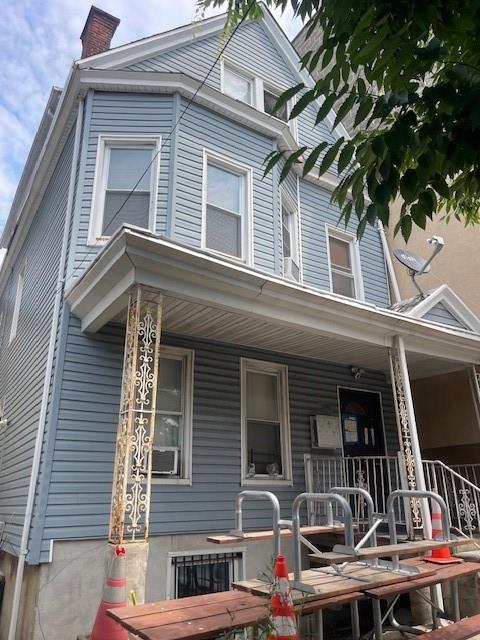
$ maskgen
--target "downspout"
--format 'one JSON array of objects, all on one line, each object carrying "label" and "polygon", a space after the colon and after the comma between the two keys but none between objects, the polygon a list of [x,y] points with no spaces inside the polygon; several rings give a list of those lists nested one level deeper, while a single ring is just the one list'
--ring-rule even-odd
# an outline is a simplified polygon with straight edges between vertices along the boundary
[{"label": "downspout", "polygon": [[384,228],[382,222],[378,219],[378,230],[380,237],[382,245],[391,287],[390,288],[394,303],[397,303],[401,301],[401,296],[390,252],[390,247],[389,247]]},{"label": "downspout", "polygon": [[67,249],[72,212],[81,133],[83,117],[83,99],[78,105],[72,161],[63,237],[55,293],[47,359],[41,406],[38,425],[27,499],[26,509],[18,560],[8,636],[8,640],[15,640],[23,579],[25,561],[28,551],[28,544],[33,513],[36,490],[39,474],[42,448],[46,425],[47,411],[55,350],[55,346],[64,287],[64,277],[67,253]]}]

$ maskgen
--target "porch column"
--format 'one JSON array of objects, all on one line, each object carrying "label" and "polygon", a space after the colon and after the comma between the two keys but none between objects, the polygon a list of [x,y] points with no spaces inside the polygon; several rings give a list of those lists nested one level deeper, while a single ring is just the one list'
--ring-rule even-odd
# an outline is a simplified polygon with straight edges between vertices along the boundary
[{"label": "porch column", "polygon": [[148,544],[152,457],[162,312],[162,297],[159,292],[136,286],[130,293],[128,305],[120,405],[116,444],[109,531],[109,543],[114,544],[127,543],[127,578],[135,589],[139,600],[143,602]]},{"label": "porch column", "polygon": [[[404,469],[403,480],[404,488],[411,490],[426,490],[426,486],[413,402],[404,343],[402,336],[394,336],[393,345],[390,351],[390,357],[391,377],[402,458]],[[409,509],[411,526],[415,529],[423,529],[426,538],[431,538],[431,523],[428,505],[425,500],[411,499]]]}]

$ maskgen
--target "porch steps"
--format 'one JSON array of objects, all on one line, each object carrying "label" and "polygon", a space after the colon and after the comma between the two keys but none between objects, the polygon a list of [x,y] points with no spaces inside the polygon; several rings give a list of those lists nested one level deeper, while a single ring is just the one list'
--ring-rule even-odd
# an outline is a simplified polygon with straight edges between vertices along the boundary
[{"label": "porch steps", "polygon": [[341,564],[345,562],[353,562],[357,560],[367,560],[376,558],[396,556],[419,555],[428,551],[438,548],[470,544],[470,540],[461,539],[447,541],[425,540],[413,541],[396,544],[383,545],[363,548],[359,550],[354,554],[334,551],[317,554],[313,553],[308,555],[310,559],[323,565]]}]

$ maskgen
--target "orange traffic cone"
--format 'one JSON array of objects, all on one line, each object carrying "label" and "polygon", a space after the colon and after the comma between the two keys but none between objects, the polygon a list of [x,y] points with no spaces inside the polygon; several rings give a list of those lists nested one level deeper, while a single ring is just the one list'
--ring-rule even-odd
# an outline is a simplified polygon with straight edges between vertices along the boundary
[{"label": "orange traffic cone", "polygon": [[125,547],[121,545],[117,545],[113,549],[111,557],[108,558],[106,565],[106,578],[103,593],[91,635],[90,640],[128,640],[128,634],[127,630],[122,628],[119,624],[105,614],[106,610],[126,606],[126,551]]},{"label": "orange traffic cone", "polygon": [[288,570],[285,556],[279,555],[276,560],[274,572],[274,577],[271,601],[271,616],[273,629],[269,636],[269,640],[298,640],[297,624],[296,617],[288,576]]},{"label": "orange traffic cone", "polygon": [[[450,548],[449,546],[433,549],[430,555],[423,557],[426,561],[439,564],[446,564],[461,563],[464,561],[460,558],[456,558],[451,555]],[[440,507],[436,501],[432,499],[431,504],[432,538],[434,540],[443,534],[443,529],[441,511]]]}]

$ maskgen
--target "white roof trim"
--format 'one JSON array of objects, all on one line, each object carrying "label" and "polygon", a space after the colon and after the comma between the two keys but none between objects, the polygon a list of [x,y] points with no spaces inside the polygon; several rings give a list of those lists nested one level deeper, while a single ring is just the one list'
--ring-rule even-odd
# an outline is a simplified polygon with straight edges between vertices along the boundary
[{"label": "white roof trim", "polygon": [[244,314],[249,313],[291,326],[301,327],[338,337],[348,337],[387,348],[392,345],[393,336],[402,335],[410,351],[461,362],[474,363],[480,362],[480,337],[469,332],[457,330],[421,319],[415,319],[399,313],[290,282],[272,274],[263,273],[218,258],[198,249],[187,247],[139,229],[124,227],[115,234],[80,278],[68,288],[66,296],[74,314],[81,319],[83,331],[95,332],[125,309],[129,289],[135,282],[160,289],[166,294],[197,301]]},{"label": "white roof trim", "polygon": [[416,318],[423,318],[439,303],[444,304],[447,309],[463,324],[471,330],[480,334],[480,321],[477,317],[446,283],[429,293],[430,294],[411,309],[405,313],[410,316]]}]

